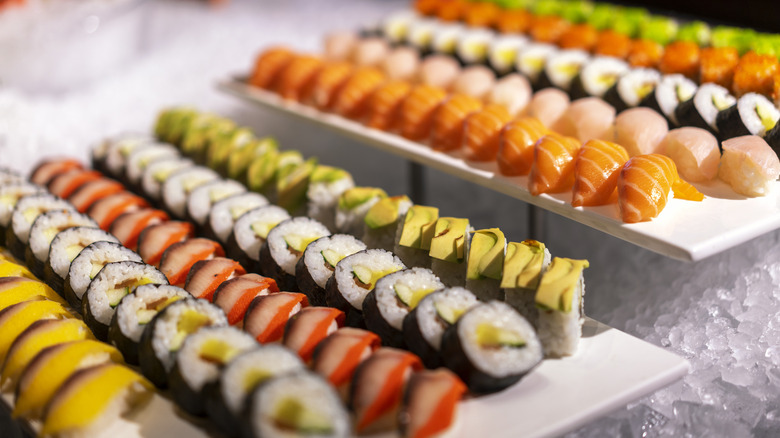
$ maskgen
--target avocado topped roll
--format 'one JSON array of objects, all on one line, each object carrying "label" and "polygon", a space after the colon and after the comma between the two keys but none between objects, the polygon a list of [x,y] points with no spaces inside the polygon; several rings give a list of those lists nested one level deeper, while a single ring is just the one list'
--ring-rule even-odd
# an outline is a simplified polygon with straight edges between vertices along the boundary
[{"label": "avocado topped roll", "polygon": [[107,263],[125,261],[142,262],[141,257],[136,253],[122,246],[118,243],[107,241],[98,241],[88,245],[73,259],[68,268],[68,272],[65,278],[63,295],[73,307],[80,308],[82,298],[91,282]]},{"label": "avocado topped roll", "polygon": [[170,175],[162,185],[161,192],[163,202],[167,211],[173,216],[179,219],[186,219],[186,205],[189,194],[197,187],[210,181],[218,179],[219,175],[211,169],[197,166],[182,169]]},{"label": "avocado topped roll", "polygon": [[466,288],[472,291],[481,301],[500,300],[504,298],[500,287],[507,243],[503,232],[497,228],[476,230],[472,238],[468,256],[467,269]]},{"label": "avocado topped roll", "polygon": [[204,113],[196,113],[187,126],[183,126],[182,131],[181,139],[178,145],[183,154],[188,156],[198,163],[204,165],[207,163],[208,153],[212,146],[223,133],[230,132],[236,129],[236,124],[232,121],[212,114]]},{"label": "avocado topped roll", "polygon": [[466,261],[469,251],[473,229],[469,224],[469,219],[446,217],[442,217],[437,220],[435,225],[429,253],[431,260],[431,270],[442,279],[445,285],[449,287],[464,286],[466,282],[467,266]]},{"label": "avocado topped roll", "polygon": [[291,170],[304,162],[303,156],[300,152],[293,150],[289,150],[281,152],[274,150],[269,150],[266,154],[256,157],[249,166],[247,173],[247,185],[250,190],[256,192],[263,194],[271,200],[275,200],[276,194],[276,182]]},{"label": "avocado topped roll", "polygon": [[79,213],[73,210],[53,210],[40,215],[34,222],[30,230],[30,234],[28,244],[25,253],[25,261],[27,265],[36,276],[43,278],[45,263],[47,259],[52,241],[59,232],[76,226],[91,227],[97,228],[97,223],[87,216]]},{"label": "avocado topped roll", "polygon": [[71,263],[79,254],[84,248],[93,243],[100,241],[119,243],[118,239],[109,233],[98,228],[77,226],[59,232],[53,239],[49,248],[44,269],[44,279],[47,284],[57,291],[64,291],[64,281],[67,276]]},{"label": "avocado topped roll", "polygon": [[434,234],[435,229],[435,225],[439,217],[439,213],[438,208],[418,205],[414,205],[409,208],[405,216],[403,221],[399,221],[393,251],[403,262],[406,266],[413,267],[431,267],[431,259],[428,254]]},{"label": "avocado topped roll", "polygon": [[300,215],[306,212],[306,197],[312,176],[317,167],[317,158],[310,158],[304,162],[290,169],[291,170],[276,181],[276,204],[288,211],[292,215]]},{"label": "avocado topped roll", "polygon": [[354,187],[342,193],[338,200],[338,204],[335,217],[336,229],[340,232],[357,236],[362,236],[364,223],[364,218],[372,206],[381,200],[387,198],[385,191],[379,188],[367,187]]},{"label": "avocado topped roll", "polygon": [[555,257],[542,277],[534,299],[539,310],[538,325],[539,338],[543,346],[545,357],[557,357],[573,355],[576,351],[581,337],[581,328],[584,321],[584,299],[585,289],[583,272],[589,265],[588,260],[577,260]]},{"label": "avocado topped roll", "polygon": [[281,222],[269,232],[267,238],[260,251],[259,260],[263,275],[274,278],[282,290],[289,291],[297,291],[298,288],[295,275],[297,262],[302,256],[308,245],[321,237],[330,235],[329,230],[322,224],[312,219],[304,217],[297,217]]},{"label": "avocado topped roll", "polygon": [[140,184],[144,196],[152,202],[156,204],[160,204],[162,200],[162,186],[168,178],[179,171],[194,166],[193,162],[186,158],[177,157],[173,158],[165,159],[148,164],[142,175]]},{"label": "avocado topped roll", "polygon": [[330,229],[335,230],[336,226],[335,220],[337,204],[340,196],[346,191],[354,187],[354,182],[352,176],[347,171],[334,167],[319,165],[314,170],[310,177],[308,187],[306,192],[307,206],[307,216],[319,221]]},{"label": "avocado topped roll", "polygon": [[250,129],[245,127],[234,127],[231,129],[225,129],[217,132],[212,137],[208,143],[208,147],[206,151],[206,161],[201,163],[216,171],[221,175],[226,176],[229,157],[234,151],[238,150],[254,141],[255,137]]},{"label": "avocado topped roll", "polygon": [[538,323],[538,309],[535,302],[535,294],[542,275],[549,265],[551,258],[549,251],[543,243],[533,240],[527,240],[522,242],[509,242],[507,246],[501,281],[505,302],[513,307],[536,328]]},{"label": "avocado topped roll", "polygon": [[365,244],[353,236],[344,234],[336,234],[319,238],[308,245],[303,255],[298,261],[296,267],[296,280],[299,290],[305,294],[312,305],[319,306],[326,306],[325,293],[325,288],[337,265],[345,257],[368,248]]},{"label": "avocado topped roll", "polygon": [[249,192],[234,195],[223,199],[213,204],[206,223],[207,227],[207,234],[215,238],[222,243],[226,243],[229,237],[232,232],[235,221],[243,214],[252,209],[268,205],[268,200],[263,196],[257,193]]},{"label": "avocado topped roll", "polygon": [[30,231],[34,222],[41,214],[55,210],[75,211],[72,205],[65,201],[53,195],[45,193],[38,193],[25,196],[17,202],[12,213],[10,223],[6,230],[6,247],[10,250],[13,255],[19,259],[24,259],[25,251],[29,241]]},{"label": "avocado topped roll", "polygon": [[382,199],[371,207],[364,217],[364,228],[362,240],[370,248],[377,248],[392,251],[394,246],[397,230],[398,232],[398,223],[403,220],[408,210],[412,205],[411,201],[406,195],[402,195]]},{"label": "avocado topped roll", "polygon": [[255,272],[262,272],[259,263],[259,252],[267,237],[270,230],[281,222],[290,218],[289,213],[282,208],[274,205],[266,205],[251,209],[239,217],[234,223],[232,232],[225,247],[227,256],[236,260],[250,271]]},{"label": "avocado topped roll", "polygon": [[278,152],[278,144],[275,139],[268,137],[267,138],[257,139],[233,152],[228,159],[227,172],[227,177],[241,182],[247,185],[247,170],[254,159],[264,156],[271,151]]},{"label": "avocado topped roll", "polygon": [[503,390],[515,383],[535,368],[543,358],[542,345],[533,328],[518,312],[503,302],[493,301],[478,305],[470,309],[445,331],[441,343],[441,351],[445,366],[457,374],[474,394],[486,394]]},{"label": "avocado topped roll", "polygon": [[246,188],[239,182],[232,180],[217,179],[208,182],[195,188],[189,193],[186,204],[187,210],[187,217],[199,227],[202,229],[207,224],[209,214],[214,204],[231,196],[246,192]]}]

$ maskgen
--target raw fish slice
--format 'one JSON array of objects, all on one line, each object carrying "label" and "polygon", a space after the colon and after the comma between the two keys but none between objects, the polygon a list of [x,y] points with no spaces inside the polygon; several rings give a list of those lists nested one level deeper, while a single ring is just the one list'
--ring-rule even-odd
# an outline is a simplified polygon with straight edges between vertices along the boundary
[{"label": "raw fish slice", "polygon": [[515,73],[506,76],[497,81],[491,92],[488,94],[487,102],[491,104],[499,104],[505,106],[514,117],[526,110],[530,102],[532,94],[531,85],[525,77]]},{"label": "raw fish slice", "polygon": [[295,57],[294,53],[286,48],[280,47],[273,47],[263,52],[257,59],[252,73],[249,79],[250,84],[260,88],[273,89],[275,85],[276,80],[283,68],[287,66]]},{"label": "raw fish slice", "polygon": [[349,31],[333,32],[324,38],[324,57],[330,61],[347,61],[354,48],[359,40],[357,33]]},{"label": "raw fish slice", "polygon": [[413,80],[418,71],[420,63],[420,54],[415,48],[409,47],[400,47],[395,49],[383,60],[382,65],[383,70],[390,80],[400,80],[409,81]]},{"label": "raw fish slice", "polygon": [[167,214],[161,210],[153,209],[143,209],[123,214],[113,221],[109,230],[110,233],[117,237],[122,245],[127,247],[136,252],[138,239],[143,230],[152,225],[167,221],[169,218]]},{"label": "raw fish slice", "polygon": [[353,71],[354,67],[350,64],[345,62],[334,62],[323,67],[316,76],[312,87],[311,100],[316,107],[322,110],[329,110],[331,107],[340,88],[349,77]]},{"label": "raw fish slice", "polygon": [[143,230],[139,236],[137,243],[139,254],[146,263],[157,267],[164,252],[172,245],[194,236],[194,226],[188,222],[172,221],[151,225]]},{"label": "raw fish slice", "polygon": [[663,153],[662,143],[668,132],[668,123],[664,117],[652,109],[643,107],[638,107],[623,111],[615,119],[614,141],[624,147],[630,156]]},{"label": "raw fish slice", "polygon": [[196,298],[205,299],[211,302],[215,292],[222,283],[238,276],[244,275],[247,271],[236,261],[222,257],[216,257],[208,260],[201,260],[192,265],[187,276],[184,288],[186,290]]},{"label": "raw fish slice", "polygon": [[66,199],[79,188],[85,184],[103,177],[101,173],[93,170],[73,169],[54,177],[47,187],[49,192],[64,199]]},{"label": "raw fish slice", "polygon": [[377,67],[381,65],[382,61],[386,58],[390,51],[390,47],[387,41],[378,37],[372,37],[360,40],[356,45],[351,55],[351,60],[359,66],[371,67],[375,66]]},{"label": "raw fish slice", "polygon": [[474,161],[492,161],[496,159],[498,152],[500,140],[500,134],[505,125],[513,118],[505,107],[501,105],[487,105],[485,108],[468,116],[464,122],[464,151],[467,159]]},{"label": "raw fish slice", "polygon": [[401,134],[408,139],[420,141],[428,138],[433,122],[433,116],[436,109],[446,97],[446,92],[440,88],[423,85],[415,88],[411,91],[402,104],[401,115]]},{"label": "raw fish slice", "polygon": [[283,98],[298,101],[309,95],[315,77],[317,73],[322,67],[323,63],[320,58],[315,56],[304,55],[296,57],[289,65],[287,65],[281,73],[277,90]]},{"label": "raw fish slice", "polygon": [[582,143],[594,139],[611,140],[610,128],[615,120],[615,108],[610,105],[600,98],[591,97],[576,100],[570,104],[561,117],[553,127],[553,129],[560,134],[577,138]]},{"label": "raw fish slice", "polygon": [[491,91],[496,83],[495,73],[485,66],[478,65],[465,68],[458,76],[452,84],[452,91],[456,93],[468,95],[480,99],[485,99]]},{"label": "raw fish slice", "polygon": [[560,89],[552,88],[547,88],[534,94],[528,106],[527,115],[539,119],[545,126],[549,127],[554,126],[566,110],[570,104],[570,100],[568,95]]},{"label": "raw fish slice", "polygon": [[539,119],[532,117],[525,117],[513,121],[506,125],[502,132],[497,160],[499,169],[503,175],[512,176],[526,175],[530,172],[533,162],[534,144],[542,137],[550,132],[542,123]]},{"label": "raw fish slice", "polygon": [[228,319],[228,324],[243,326],[251,335],[252,331],[247,325],[251,325],[251,321],[246,321],[246,314],[251,313],[249,309],[253,300],[258,296],[263,296],[280,291],[275,280],[270,278],[251,273],[233,278],[222,283],[213,295],[213,302],[224,311]]},{"label": "raw fish slice", "polygon": [[452,84],[461,71],[459,64],[454,58],[444,55],[434,55],[426,57],[419,69],[417,81],[422,84],[440,88],[448,89]]},{"label": "raw fish slice", "polygon": [[356,71],[344,84],[340,89],[335,99],[333,106],[333,110],[340,115],[350,118],[359,118],[365,115],[367,110],[367,105],[372,92],[385,80],[385,76],[379,69],[373,68],[363,68]]},{"label": "raw fish slice", "polygon": [[572,206],[593,206],[607,204],[614,200],[619,172],[629,158],[625,149],[617,144],[601,140],[590,140],[583,145],[577,156],[574,173],[575,177],[572,202]]},{"label": "raw fish slice", "polygon": [[434,116],[431,140],[431,145],[433,149],[441,151],[449,151],[458,149],[462,144],[463,127],[464,121],[468,115],[481,109],[483,105],[479,99],[463,94],[454,94],[438,107]]},{"label": "raw fish slice", "polygon": [[707,181],[717,176],[720,162],[720,153],[718,140],[707,130],[695,127],[684,127],[669,131],[663,142],[661,148],[676,164],[679,174],[685,179],[692,182]]},{"label": "raw fish slice", "polygon": [[159,268],[165,275],[168,279],[170,284],[181,287],[184,287],[188,275],[193,265],[199,261],[211,259],[224,256],[224,251],[219,243],[205,238],[195,238],[176,243],[170,246],[162,255]]},{"label": "raw fish slice", "polygon": [[141,197],[126,191],[117,193],[97,201],[88,209],[87,213],[92,219],[96,221],[101,229],[108,231],[111,225],[118,217],[124,213],[138,210],[149,207],[148,203]]},{"label": "raw fish slice", "polygon": [[777,179],[780,172],[780,161],[775,153],[763,138],[755,136],[743,136],[730,139],[722,143],[723,153],[719,173],[720,178],[731,185],[736,192],[747,196],[765,196],[770,192],[772,183]]},{"label": "raw fish slice", "polygon": [[412,89],[411,84],[405,81],[391,81],[381,86],[373,92],[369,100],[369,113],[367,126],[386,131],[390,131],[398,129],[400,114],[402,103]]},{"label": "raw fish slice", "polygon": [[534,146],[534,159],[529,180],[529,191],[535,196],[544,193],[556,193],[570,189],[574,182],[574,169],[576,155],[581,146],[579,141],[572,137],[567,137],[552,133],[539,139]]},{"label": "raw fish slice", "polygon": [[116,181],[106,178],[102,178],[83,185],[72,194],[67,200],[81,213],[85,213],[93,204],[99,200],[120,192],[124,191],[124,185]]}]

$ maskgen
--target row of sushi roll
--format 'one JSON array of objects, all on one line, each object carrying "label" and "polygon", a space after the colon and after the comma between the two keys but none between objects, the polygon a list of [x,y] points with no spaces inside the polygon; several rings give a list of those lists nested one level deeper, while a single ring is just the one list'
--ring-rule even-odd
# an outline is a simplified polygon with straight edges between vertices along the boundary
[{"label": "row of sushi roll", "polygon": [[[474,66],[461,70],[453,60],[433,55],[410,68],[404,78],[399,78],[392,64],[386,62],[381,68],[369,63],[360,65],[342,61],[324,61],[315,56],[295,53],[285,48],[274,47],[260,53],[249,81],[251,85],[278,93],[283,97],[365,123],[369,127],[397,133],[408,139],[427,144],[435,150],[461,157],[472,163],[494,163],[497,172],[506,176],[528,176],[527,185],[532,194],[571,192],[574,207],[616,204],[623,222],[649,221],[662,211],[672,190],[677,198],[700,202],[704,196],[686,181],[705,183],[719,177],[740,194],[747,196],[766,196],[780,173],[780,161],[766,140],[748,131],[732,129],[735,136],[721,143],[709,130],[694,125],[671,129],[666,118],[650,108],[633,107],[619,113],[602,98],[586,97],[571,101],[566,92],[549,87],[533,94],[524,76],[512,74],[496,80],[487,68]],[[730,124],[753,127],[763,124],[756,111],[749,109],[748,98],[761,95],[744,95],[735,106],[726,111]],[[409,49],[399,48],[383,59],[389,62]],[[359,43],[348,58],[359,59],[363,43]],[[663,196],[649,195],[657,184],[662,188]],[[443,64],[452,67],[452,75],[442,74]],[[695,99],[712,103],[713,97]],[[767,107],[780,114],[769,102]],[[647,171],[653,178],[643,178]]]}]

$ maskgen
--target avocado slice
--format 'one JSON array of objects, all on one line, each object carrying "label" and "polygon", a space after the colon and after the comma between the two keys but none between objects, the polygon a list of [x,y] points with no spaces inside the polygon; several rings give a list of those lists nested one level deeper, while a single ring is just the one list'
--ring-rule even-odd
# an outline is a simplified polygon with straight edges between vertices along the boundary
[{"label": "avocado slice", "polygon": [[267,189],[273,179],[280,153],[275,150],[269,150],[265,155],[255,158],[248,167],[246,176],[247,184],[250,190],[261,193],[267,192]]},{"label": "avocado slice", "polygon": [[467,279],[472,280],[477,280],[483,278],[501,279],[505,254],[506,240],[502,231],[497,228],[491,228],[476,231],[472,238],[468,259],[467,272]]},{"label": "avocado slice", "polygon": [[196,149],[191,151],[189,154],[193,159],[199,163],[203,164],[207,163],[211,150],[215,147],[215,143],[219,143],[219,138],[225,134],[231,132],[236,129],[235,123],[229,120],[214,116],[213,120],[208,123],[202,135],[201,143]]},{"label": "avocado slice", "polygon": [[511,330],[498,326],[491,322],[486,322],[478,325],[476,329],[476,338],[479,345],[483,348],[500,348],[504,347],[515,348],[520,348],[526,345],[525,340],[517,333]]},{"label": "avocado slice", "polygon": [[455,324],[455,323],[465,312],[468,308],[461,308],[449,306],[446,302],[434,302],[434,307],[439,318],[451,325]]},{"label": "avocado slice", "polygon": [[148,303],[142,308],[137,310],[136,313],[137,320],[139,325],[144,325],[151,321],[151,320],[157,313],[170,304],[183,298],[180,296],[172,296],[168,297],[164,297],[158,300]]},{"label": "avocado slice", "polygon": [[276,166],[274,173],[274,181],[278,181],[284,178],[298,166],[304,162],[304,158],[300,152],[293,150],[279,152],[277,159]]},{"label": "avocado slice", "polygon": [[242,127],[233,130],[221,132],[209,146],[207,160],[208,166],[226,175],[227,162],[230,156],[234,151],[254,140],[255,138],[252,132],[249,128]]},{"label": "avocado slice", "polygon": [[340,261],[346,256],[332,249],[326,249],[323,251],[321,251],[321,254],[326,263],[332,267],[335,268],[339,261]]},{"label": "avocado slice", "polygon": [[588,260],[577,260],[555,257],[547,270],[542,276],[539,287],[536,293],[535,300],[537,307],[544,309],[559,311],[567,313],[572,310],[572,302],[573,296],[578,286],[584,269],[590,266]]},{"label": "avocado slice", "polygon": [[545,254],[545,244],[534,240],[527,240],[521,243],[515,242],[508,242],[502,277],[501,288],[514,288],[537,289],[543,268]]},{"label": "avocado slice", "polygon": [[186,132],[182,133],[181,146],[182,152],[187,155],[192,155],[201,151],[206,141],[206,135],[211,125],[219,121],[216,115],[205,113],[201,113],[193,117]]},{"label": "avocado slice", "polygon": [[370,187],[354,187],[347,190],[338,198],[338,208],[341,210],[352,210],[369,201],[378,197],[382,199],[388,198],[386,192],[380,188]]},{"label": "avocado slice", "polygon": [[322,236],[317,235],[315,236],[308,236],[297,234],[288,234],[283,237],[289,248],[299,253],[303,253],[308,245]]},{"label": "avocado slice", "polygon": [[177,331],[170,344],[169,351],[178,351],[184,340],[189,334],[193,333],[202,327],[211,326],[213,322],[209,316],[192,309],[187,309],[182,314],[177,322]]},{"label": "avocado slice", "polygon": [[198,114],[195,110],[189,109],[184,109],[179,111],[178,111],[171,115],[169,121],[169,127],[166,140],[172,144],[179,145],[188,129],[191,121]]},{"label": "avocado slice", "polygon": [[243,350],[222,339],[207,339],[200,347],[199,355],[202,360],[219,365],[224,365],[237,355]]},{"label": "avocado slice", "polygon": [[246,173],[250,165],[255,158],[263,156],[272,150],[278,151],[278,143],[272,137],[267,137],[262,139],[254,140],[232,153],[228,159],[227,170],[228,177],[234,179],[244,182],[246,181]]},{"label": "avocado slice", "polygon": [[372,206],[367,213],[364,219],[367,226],[372,229],[378,229],[387,226],[397,224],[401,203],[407,203],[411,204],[411,200],[405,195],[386,198],[381,200]]},{"label": "avocado slice", "polygon": [[309,160],[297,166],[287,175],[276,183],[277,189],[277,205],[287,210],[288,212],[293,213],[299,209],[306,201],[306,195],[309,185],[311,176],[317,166],[317,158],[310,158]]},{"label": "avocado slice", "polygon": [[344,179],[352,179],[351,175],[345,170],[331,166],[321,165],[314,170],[311,176],[311,183],[320,183],[329,184]]},{"label": "avocado slice", "polygon": [[388,269],[375,271],[370,268],[363,265],[353,265],[353,274],[356,280],[358,280],[367,289],[372,289],[377,281],[385,276],[390,274],[399,270],[400,269],[395,267]]},{"label": "avocado slice", "polygon": [[329,435],[333,433],[333,425],[328,415],[310,409],[303,403],[293,396],[288,396],[277,403],[274,411],[273,418],[277,426],[283,429],[292,431],[306,435],[312,434],[321,435]]},{"label": "avocado slice", "polygon": [[434,234],[431,242],[429,254],[431,257],[453,263],[461,263],[465,257],[465,241],[469,223],[468,219],[448,217],[442,217],[437,220],[434,229]]},{"label": "avocado slice", "polygon": [[263,239],[266,239],[268,234],[280,221],[278,222],[269,223],[267,222],[256,222],[251,224],[251,228],[257,236]]},{"label": "avocado slice", "polygon": [[412,248],[418,248],[426,250],[430,249],[432,239],[434,235],[435,225],[439,216],[439,212],[438,208],[425,206],[415,205],[408,210],[404,220],[401,236],[399,240],[399,245]]},{"label": "avocado slice", "polygon": [[436,289],[428,288],[414,289],[404,284],[394,284],[394,290],[398,299],[405,305],[412,309],[416,308],[420,300],[421,300]]}]

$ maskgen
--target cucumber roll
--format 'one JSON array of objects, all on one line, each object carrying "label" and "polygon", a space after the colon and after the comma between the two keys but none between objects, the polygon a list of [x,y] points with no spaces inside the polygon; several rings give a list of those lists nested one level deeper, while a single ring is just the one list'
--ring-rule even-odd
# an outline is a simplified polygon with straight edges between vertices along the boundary
[{"label": "cucumber roll", "polygon": [[571,50],[561,50],[547,57],[542,71],[539,76],[538,83],[539,88],[555,87],[570,93],[572,83],[582,69],[585,64],[589,61],[590,57],[587,52],[580,50],[569,49]]},{"label": "cucumber roll", "polygon": [[337,234],[319,238],[308,245],[303,255],[296,264],[296,281],[299,290],[305,294],[312,305],[319,306],[326,306],[325,293],[325,288],[337,265],[345,257],[368,248],[365,244],[353,236],[344,234]]},{"label": "cucumber roll", "polygon": [[339,197],[346,191],[354,187],[354,182],[352,177],[347,171],[333,167],[320,165],[315,168],[310,178],[308,187],[306,192],[307,204],[307,216],[324,224],[328,229],[335,230],[336,228],[335,218]]},{"label": "cucumber roll", "polygon": [[139,345],[143,331],[153,317],[171,303],[192,296],[185,290],[174,286],[162,284],[145,284],[136,288],[134,292],[125,296],[118,305],[109,325],[108,338],[109,342],[117,347],[127,363],[137,365]]},{"label": "cucumber roll", "polygon": [[225,247],[227,256],[237,260],[251,272],[260,272],[259,259],[259,253],[270,231],[281,222],[290,218],[289,213],[282,208],[274,205],[267,205],[249,210],[238,218],[235,222],[227,243]]},{"label": "cucumber roll", "polygon": [[386,192],[380,188],[366,187],[354,187],[342,193],[339,198],[335,216],[335,220],[336,230],[342,233],[351,234],[357,236],[361,236],[363,231],[364,218],[372,206],[381,200],[387,198]]},{"label": "cucumber roll", "polygon": [[542,275],[550,264],[551,258],[549,251],[543,243],[533,240],[527,240],[519,243],[513,242],[507,243],[506,255],[503,268],[501,283],[504,295],[505,302],[513,307],[535,327],[537,327],[539,312],[535,302],[535,294]]},{"label": "cucumber roll", "polygon": [[555,257],[549,267],[542,276],[535,298],[536,305],[539,309],[538,326],[538,334],[546,357],[557,357],[573,355],[577,349],[581,335],[581,328],[584,321],[584,300],[585,288],[583,272],[589,265],[588,260],[576,260]]},{"label": "cucumber roll", "polygon": [[62,291],[65,289],[64,281],[67,276],[71,263],[79,254],[84,248],[93,243],[101,241],[119,243],[115,237],[107,232],[98,228],[77,226],[59,232],[53,239],[49,248],[44,269],[44,281],[55,290]]},{"label": "cucumber roll", "polygon": [[157,284],[167,284],[168,281],[164,274],[152,266],[141,262],[121,261],[106,264],[92,280],[84,295],[81,308],[84,320],[98,339],[106,341],[108,337],[108,328],[117,306],[123,297],[132,292],[139,286],[150,283]]},{"label": "cucumber roll", "polygon": [[431,243],[434,236],[435,226],[439,217],[439,213],[438,208],[432,207],[415,205],[410,207],[404,217],[404,221],[399,221],[393,251],[403,262],[406,266],[413,267],[431,267],[431,259],[428,254],[431,247]]},{"label": "cucumber roll", "polygon": [[124,171],[124,178],[127,183],[134,191],[139,192],[141,189],[141,182],[144,171],[151,163],[179,157],[179,152],[172,146],[168,144],[158,143],[153,143],[148,147],[133,151],[128,157]]},{"label": "cucumber roll", "polygon": [[466,260],[469,250],[473,228],[469,224],[468,219],[448,217],[442,217],[437,220],[431,242],[429,254],[431,259],[431,270],[442,279],[443,283],[449,287],[464,286],[466,282],[467,267]]},{"label": "cucumber roll", "polygon": [[268,205],[268,200],[263,196],[257,193],[247,192],[228,197],[217,202],[213,205],[208,216],[207,227],[207,235],[213,236],[217,240],[223,243],[227,242],[236,221],[243,214],[252,209]]},{"label": "cucumber roll", "polygon": [[434,34],[437,28],[440,24],[435,20],[429,19],[420,19],[411,23],[407,37],[406,43],[418,50],[422,58],[428,55],[432,52],[432,46]]},{"label": "cucumber roll", "polygon": [[9,225],[6,229],[6,246],[16,258],[23,260],[25,255],[26,248],[29,242],[30,231],[34,222],[40,215],[49,211],[59,210],[62,211],[74,211],[73,206],[67,202],[53,195],[44,193],[26,195],[17,202],[11,215],[11,219]]},{"label": "cucumber roll", "polygon": [[696,92],[698,86],[693,81],[680,74],[664,75],[655,89],[640,102],[640,106],[645,106],[655,110],[666,118],[670,127],[675,127],[680,125],[675,114],[677,108],[680,104],[692,98]]},{"label": "cucumber roll", "polygon": [[0,188],[0,240],[5,241],[7,229],[10,225],[13,212],[16,205],[20,199],[26,196],[36,194],[44,194],[47,192],[41,187],[34,184],[23,182],[17,182],[15,183],[3,184]]},{"label": "cucumber roll", "polygon": [[466,283],[466,288],[470,290],[482,301],[503,300],[504,296],[500,287],[507,243],[503,232],[497,228],[476,230],[472,237],[468,255]]},{"label": "cucumber roll", "polygon": [[173,174],[186,168],[194,166],[194,164],[191,160],[184,158],[172,158],[165,159],[151,163],[146,167],[142,175],[140,183],[143,195],[152,202],[161,206],[162,196],[162,184]]},{"label": "cucumber roll", "polygon": [[407,40],[411,26],[418,18],[416,13],[409,11],[402,11],[393,13],[384,19],[380,25],[380,31],[383,37],[389,42],[394,45],[404,44]]},{"label": "cucumber roll", "polygon": [[488,29],[480,28],[469,28],[460,34],[457,40],[455,51],[455,55],[462,65],[486,64],[488,59],[489,48],[496,34]]},{"label": "cucumber roll", "polygon": [[268,234],[267,239],[260,250],[259,259],[263,275],[274,278],[282,290],[289,291],[298,291],[295,275],[296,265],[303,254],[308,244],[321,237],[330,235],[328,229],[323,225],[315,220],[303,217],[298,217],[283,221],[271,230]]},{"label": "cucumber roll", "polygon": [[447,23],[436,27],[434,31],[431,46],[433,52],[444,55],[455,55],[460,35],[465,31],[465,26],[458,24],[451,24]]},{"label": "cucumber roll", "polygon": [[645,68],[635,68],[622,75],[604,94],[603,98],[608,103],[613,106],[618,113],[630,108],[638,106],[643,98],[652,92],[661,80],[661,75],[657,70]]},{"label": "cucumber roll", "polygon": [[717,137],[718,131],[716,121],[719,112],[728,108],[735,104],[736,100],[729,92],[726,88],[714,83],[707,83],[699,86],[692,98],[679,104],[674,112],[678,122],[681,126],[691,126],[706,129]]},{"label": "cucumber roll", "polygon": [[[287,321],[304,308],[308,307],[309,303],[306,295],[300,293],[284,292],[277,292],[269,294],[256,296],[251,302],[243,317],[243,329],[257,340],[261,344],[273,343],[282,341]],[[233,312],[227,314],[230,320]]]},{"label": "cucumber roll", "polygon": [[469,291],[461,287],[454,287],[433,292],[422,299],[415,308],[404,317],[402,328],[407,348],[421,358],[427,368],[436,368],[442,365],[440,352],[442,336],[445,330],[456,322],[459,317],[471,308],[479,304],[477,297]]},{"label": "cucumber roll", "polygon": [[613,86],[617,81],[619,77],[629,71],[628,64],[624,61],[616,58],[603,56],[597,56],[585,63],[582,68],[572,82],[569,92],[572,99],[577,99],[587,97],[603,97],[607,90]]},{"label": "cucumber roll", "polygon": [[236,181],[230,180],[216,179],[208,182],[193,189],[187,197],[187,218],[202,230],[204,229],[207,224],[209,214],[214,204],[231,196],[246,192],[246,188],[240,183]]},{"label": "cucumber roll", "polygon": [[142,262],[141,257],[136,253],[124,247],[118,243],[107,241],[97,241],[86,246],[70,263],[64,283],[63,297],[75,308],[80,308],[83,295],[92,281],[107,263],[125,261]]},{"label": "cucumber roll", "polygon": [[336,388],[343,400],[347,400],[353,375],[359,365],[381,346],[381,339],[374,333],[360,329],[344,327],[331,334],[317,345],[314,354],[311,369],[325,378]]},{"label": "cucumber roll", "polygon": [[249,394],[259,385],[273,377],[304,370],[305,366],[297,356],[290,350],[281,346],[269,345],[261,348],[256,348],[242,353],[229,362],[221,372],[218,380],[205,386],[204,391],[206,395],[206,409],[210,417],[225,435],[231,437],[237,437],[240,430],[239,425],[248,401]]},{"label": "cucumber roll", "polygon": [[495,301],[474,306],[443,333],[441,344],[441,351],[444,365],[456,373],[474,394],[485,394],[500,391],[514,384],[540,364],[543,357],[542,345],[533,328],[518,312],[505,303]]},{"label": "cucumber roll", "polygon": [[404,318],[417,306],[421,299],[436,290],[444,288],[444,283],[430,270],[422,268],[411,268],[386,275],[377,281],[373,290],[367,294],[363,302],[362,310],[368,329],[380,335],[384,345],[399,348],[405,348],[404,336],[402,331]]},{"label": "cucumber roll", "polygon": [[401,195],[382,199],[371,207],[364,217],[364,228],[362,240],[368,248],[377,248],[392,251],[393,249],[399,222],[403,220],[408,210],[412,205],[411,200],[405,195]]},{"label": "cucumber roll", "polygon": [[220,370],[239,354],[252,350],[258,346],[257,342],[248,334],[232,327],[210,327],[200,329],[185,339],[183,345],[176,355],[175,361],[169,377],[170,388],[174,401],[185,411],[193,415],[200,416],[206,415],[206,395],[205,386],[218,382]]},{"label": "cucumber roll", "polygon": [[541,89],[539,80],[547,59],[559,50],[551,44],[535,43],[530,43],[520,49],[517,56],[516,63],[516,70],[528,78],[535,91]]},{"label": "cucumber roll", "polygon": [[99,156],[93,155],[93,161],[100,164],[94,167],[106,174],[121,181],[125,181],[125,170],[129,156],[134,152],[153,145],[154,139],[144,134],[125,134],[117,138],[109,140],[103,161]]},{"label": "cucumber roll", "polygon": [[53,240],[59,232],[74,227],[90,227],[97,228],[97,224],[89,217],[72,210],[52,210],[38,216],[33,223],[30,232],[28,244],[25,253],[25,262],[33,274],[40,278],[44,278],[44,269],[51,245]]},{"label": "cucumber roll", "polygon": [[740,136],[751,135],[762,137],[775,126],[780,118],[780,111],[775,107],[774,103],[764,96],[756,93],[748,93],[741,96],[734,105],[719,112],[716,118],[716,123],[721,141]]},{"label": "cucumber roll", "polygon": [[143,330],[138,351],[140,368],[143,374],[158,387],[165,387],[168,383],[168,373],[173,367],[175,357],[185,339],[191,334],[203,327],[216,326],[227,326],[227,319],[223,311],[218,307],[204,300],[199,300],[192,298],[186,298],[170,304],[157,314]]},{"label": "cucumber roll", "polygon": [[186,205],[188,194],[197,187],[207,182],[218,179],[219,175],[211,169],[198,166],[196,167],[187,167],[171,174],[163,183],[161,189],[162,200],[166,210],[173,216],[179,219],[186,219]]},{"label": "cucumber roll", "polygon": [[493,39],[488,50],[488,64],[499,78],[515,71],[516,62],[519,51],[530,42],[527,37],[520,35],[500,35]]}]

